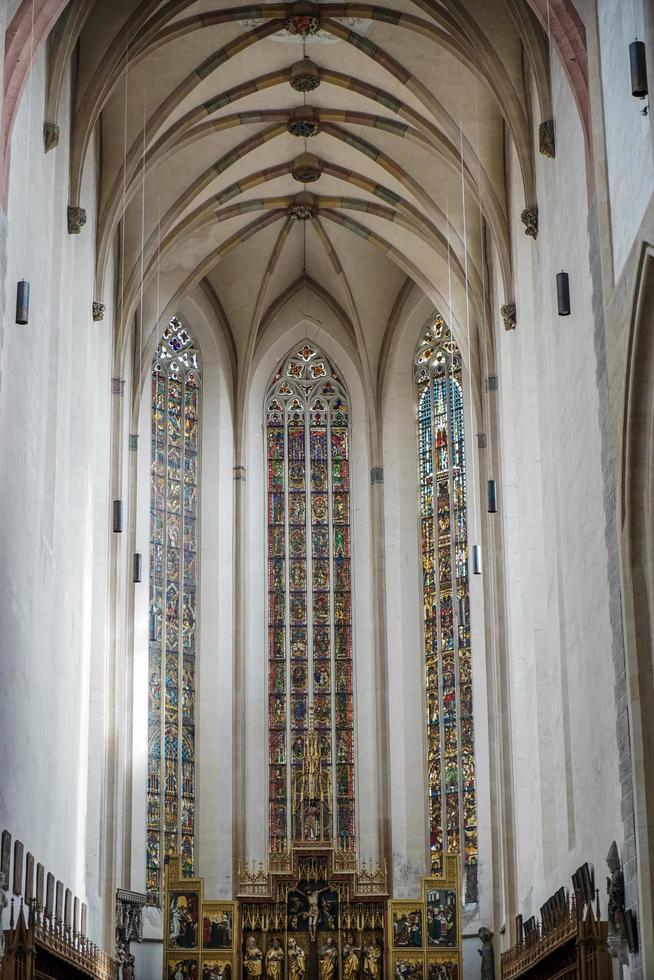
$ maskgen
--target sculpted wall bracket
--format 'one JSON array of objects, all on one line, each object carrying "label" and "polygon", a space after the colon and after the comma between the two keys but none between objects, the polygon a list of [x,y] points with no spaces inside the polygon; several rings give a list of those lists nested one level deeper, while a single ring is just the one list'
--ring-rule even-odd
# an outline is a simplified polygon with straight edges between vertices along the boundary
[{"label": "sculpted wall bracket", "polygon": [[515,303],[503,304],[500,310],[500,312],[503,319],[505,330],[509,331],[516,329],[517,317],[516,307]]},{"label": "sculpted wall bracket", "polygon": [[45,122],[43,128],[44,147],[46,153],[57,146],[58,146],[60,138],[60,128],[56,123]]},{"label": "sculpted wall bracket", "polygon": [[539,227],[539,212],[537,206],[532,206],[524,209],[521,214],[521,220],[525,226],[525,234],[537,240]]},{"label": "sculpted wall bracket", "polygon": [[555,158],[555,140],[554,121],[551,119],[541,123],[539,127],[539,153],[550,158]]},{"label": "sculpted wall bracket", "polygon": [[86,210],[83,208],[78,206],[68,205],[67,214],[68,234],[79,234],[83,226],[86,224],[87,218]]}]

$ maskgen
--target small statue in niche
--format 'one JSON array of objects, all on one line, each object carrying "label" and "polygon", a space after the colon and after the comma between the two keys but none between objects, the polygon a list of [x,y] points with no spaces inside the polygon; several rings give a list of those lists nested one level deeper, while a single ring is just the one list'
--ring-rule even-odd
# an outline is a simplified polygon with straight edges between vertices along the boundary
[{"label": "small statue in niche", "polygon": [[290,980],[304,980],[306,970],[304,949],[298,944],[294,938],[290,937],[288,941],[289,973]]},{"label": "small statue in niche", "polygon": [[3,921],[4,909],[8,906],[7,890],[8,884],[6,875],[0,873],[0,966],[4,958],[5,949],[4,930]]},{"label": "small statue in niche", "polygon": [[624,965],[628,965],[629,961],[627,939],[625,925],[625,899],[624,878],[618,850],[617,843],[613,841],[606,859],[611,874],[607,879],[608,909],[609,928],[608,933],[608,944],[612,957]]},{"label": "small statue in niche", "polygon": [[481,927],[478,931],[479,938],[482,944],[482,949],[478,951],[481,958],[481,980],[495,980],[494,960],[494,956],[492,940],[493,934],[490,930],[485,927]]},{"label": "small statue in niche", "polygon": [[244,961],[245,969],[248,980],[260,980],[263,970],[263,954],[257,945],[256,940],[252,935],[247,940]]},{"label": "small statue in niche", "polygon": [[337,949],[331,936],[329,936],[325,942],[319,949],[318,955],[319,965],[319,976],[320,980],[332,980],[335,972],[337,955]]},{"label": "small statue in niche", "polygon": [[279,938],[276,937],[272,940],[272,944],[266,955],[266,976],[267,980],[282,980],[283,973],[284,953]]},{"label": "small statue in niche", "polygon": [[354,937],[349,933],[342,951],[342,974],[343,980],[358,980],[360,963],[359,957],[360,951],[354,944]]},{"label": "small statue in niche", "polygon": [[135,957],[129,952],[125,957],[122,966],[122,980],[134,980],[135,972]]},{"label": "small statue in niche", "polygon": [[376,936],[373,935],[371,942],[363,947],[364,958],[364,977],[367,980],[381,980],[382,950]]}]

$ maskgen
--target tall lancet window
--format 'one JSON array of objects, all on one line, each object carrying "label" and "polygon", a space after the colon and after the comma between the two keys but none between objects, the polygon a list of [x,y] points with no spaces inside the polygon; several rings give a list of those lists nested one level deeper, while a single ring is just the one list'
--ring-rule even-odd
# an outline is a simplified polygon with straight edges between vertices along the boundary
[{"label": "tall lancet window", "polygon": [[199,459],[200,355],[192,338],[178,318],[171,319],[154,356],[151,379],[152,391],[151,420],[152,444],[151,467],[150,610],[148,737],[147,834],[147,895],[149,904],[160,905],[164,856],[182,852],[184,875],[192,875],[194,859],[195,790],[195,682],[197,561],[198,529],[197,498]]},{"label": "tall lancet window", "polygon": [[430,849],[432,873],[441,873],[443,852],[462,853],[465,902],[476,902],[478,852],[472,699],[465,454],[461,355],[440,314],[423,332],[415,358],[419,460],[419,496],[423,578],[424,656],[426,676]]},{"label": "tall lancet window", "polygon": [[[272,847],[285,839],[330,839],[337,835],[343,843],[353,840],[355,815],[353,726],[350,519],[349,407],[346,390],[333,366],[314,344],[304,342],[283,361],[268,391],[265,408],[268,521],[269,774],[269,828]],[[320,787],[320,799],[310,800],[303,768],[309,758],[319,757],[320,774],[313,785]]]}]

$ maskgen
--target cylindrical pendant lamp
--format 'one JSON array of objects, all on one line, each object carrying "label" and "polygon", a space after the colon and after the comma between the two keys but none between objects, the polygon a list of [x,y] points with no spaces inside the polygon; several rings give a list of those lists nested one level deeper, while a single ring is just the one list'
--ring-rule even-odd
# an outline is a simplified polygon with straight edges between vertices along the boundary
[{"label": "cylindrical pendant lamp", "polygon": [[644,99],[648,94],[648,88],[646,58],[646,51],[644,42],[635,39],[629,46],[630,64],[632,95],[637,98]]},{"label": "cylindrical pendant lamp", "polygon": [[29,310],[30,288],[29,282],[23,279],[17,283],[16,314],[16,323],[20,325],[27,325],[29,320]]},{"label": "cylindrical pendant lamp", "polygon": [[557,292],[558,312],[559,316],[569,316],[571,311],[570,302],[570,298],[569,277],[567,272],[560,271],[556,276]]},{"label": "cylindrical pendant lamp", "polygon": [[121,499],[113,500],[113,529],[114,533],[121,533],[123,530],[123,503]]},{"label": "cylindrical pendant lamp", "polygon": [[497,496],[496,481],[493,479],[489,479],[487,485],[487,508],[489,513],[497,513]]},{"label": "cylindrical pendant lamp", "polygon": [[142,580],[142,553],[134,553],[133,558],[133,583],[140,583]]},{"label": "cylindrical pendant lamp", "polygon": [[151,610],[149,620],[149,638],[151,642],[156,642],[157,638],[157,624],[156,613]]},{"label": "cylindrical pendant lamp", "polygon": [[472,549],[473,567],[473,574],[478,575],[482,573],[481,545],[475,544]]}]

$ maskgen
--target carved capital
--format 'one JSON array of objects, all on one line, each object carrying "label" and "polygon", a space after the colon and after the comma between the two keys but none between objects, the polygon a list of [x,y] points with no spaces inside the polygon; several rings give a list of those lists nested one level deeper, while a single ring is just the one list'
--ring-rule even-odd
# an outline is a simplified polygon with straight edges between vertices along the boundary
[{"label": "carved capital", "polygon": [[105,304],[98,301],[93,301],[92,306],[92,316],[94,321],[102,321],[104,318],[105,308]]},{"label": "carved capital", "polygon": [[290,85],[296,91],[304,93],[313,91],[320,86],[321,81],[317,65],[309,59],[304,59],[291,66],[290,75]]},{"label": "carved capital", "polygon": [[60,128],[56,123],[45,122],[43,128],[43,133],[45,153],[54,148],[59,144],[60,134]]},{"label": "carved capital", "polygon": [[551,119],[541,123],[539,127],[539,150],[541,154],[551,158],[555,158],[555,144],[554,121]]},{"label": "carved capital", "polygon": [[516,313],[516,305],[512,303],[501,305],[500,312],[504,322],[504,327],[507,331],[515,329],[517,320]]},{"label": "carved capital", "polygon": [[67,211],[68,234],[79,234],[82,228],[86,224],[87,216],[85,209],[81,207],[69,205]]},{"label": "carved capital", "polygon": [[525,227],[525,233],[526,235],[535,239],[538,237],[539,219],[538,206],[532,206],[524,209],[521,214],[521,219]]}]

